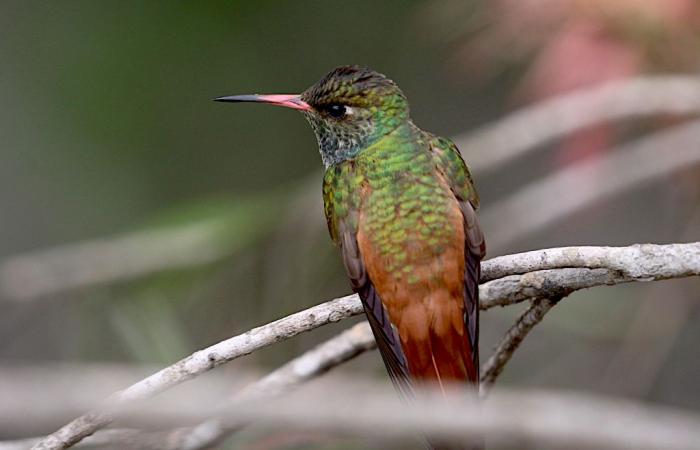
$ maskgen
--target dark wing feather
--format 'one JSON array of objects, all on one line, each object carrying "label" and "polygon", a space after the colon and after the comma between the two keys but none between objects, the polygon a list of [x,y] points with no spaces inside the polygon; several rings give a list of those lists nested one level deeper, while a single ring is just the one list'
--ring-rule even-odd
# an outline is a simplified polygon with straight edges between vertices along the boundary
[{"label": "dark wing feather", "polygon": [[485,254],[485,241],[477,220],[474,208],[469,200],[459,200],[461,210],[464,218],[466,240],[465,241],[465,272],[464,276],[465,294],[464,298],[465,306],[465,323],[468,329],[471,346],[473,350],[473,359],[475,367],[479,369],[479,294],[478,289],[480,277],[480,263]]},{"label": "dark wing feather", "polygon": [[340,248],[342,260],[354,291],[359,295],[380,353],[391,379],[396,388],[405,395],[411,396],[408,365],[397,334],[374,286],[368,276],[358,245],[356,228],[359,203],[359,198],[352,196],[360,193],[346,191],[349,195],[344,197],[344,204],[339,209],[345,213],[341,216],[336,213],[333,193],[335,189],[344,189],[343,182],[342,170],[331,170],[324,179],[324,202],[326,218],[332,238]]},{"label": "dark wing feather", "polygon": [[390,377],[397,389],[405,394],[410,393],[410,388],[408,366],[399,339],[377,292],[374,286],[367,275],[366,270],[359,249],[355,232],[342,224],[338,227],[340,248],[344,265],[353,289],[361,298],[367,318],[372,330],[379,350]]},{"label": "dark wing feather", "polygon": [[470,173],[455,144],[447,139],[431,136],[431,150],[435,159],[437,169],[444,175],[450,186],[452,192],[458,201],[464,222],[465,234],[465,265],[464,282],[465,324],[467,328],[471,345],[474,365],[478,370],[479,366],[479,306],[478,289],[480,277],[480,265],[486,251],[485,240],[479,225],[476,214],[479,204],[479,199]]},{"label": "dark wing feather", "polygon": [[407,362],[402,350],[400,343],[386,312],[376,291],[371,282],[367,282],[364,286],[357,291],[363,303],[367,318],[374,335],[376,343],[389,375],[392,382],[399,392],[407,396],[411,396],[412,391],[409,379],[409,374]]}]

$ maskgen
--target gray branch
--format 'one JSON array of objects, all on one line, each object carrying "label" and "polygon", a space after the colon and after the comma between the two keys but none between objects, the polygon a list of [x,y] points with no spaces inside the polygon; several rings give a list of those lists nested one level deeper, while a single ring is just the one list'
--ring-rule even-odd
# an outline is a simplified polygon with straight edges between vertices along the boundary
[{"label": "gray branch", "polygon": [[[254,399],[259,401],[290,392],[304,383],[314,378],[368,350],[376,348],[374,338],[367,322],[357,324],[290,361],[244,389],[227,403],[234,405]],[[245,423],[233,423],[220,417],[213,417],[195,426],[177,428],[169,431],[151,432],[129,429],[102,430],[80,442],[77,447],[106,445],[119,446],[123,448],[141,448],[151,450],[198,450],[215,447],[232,432],[245,425]],[[28,438],[18,440],[0,442],[0,450],[25,450],[38,443],[41,438]],[[87,381],[92,385],[99,384],[107,375],[104,370],[97,373],[90,369],[91,374]],[[207,387],[220,386],[224,381],[218,378],[214,384],[211,379],[207,383]],[[205,392],[196,391],[196,399],[210,398]],[[67,375],[84,380],[71,370],[69,374],[60,374],[59,378],[64,379]],[[7,389],[20,391],[27,386],[8,385]],[[36,372],[29,371],[13,374],[25,378]],[[32,403],[31,399],[20,399],[17,403],[23,404]],[[37,369],[39,373],[44,374],[46,369]],[[48,395],[61,403],[57,396]],[[55,387],[65,392],[61,385]],[[46,392],[41,392],[40,396],[47,396]],[[113,370],[112,366],[105,370]],[[76,404],[78,399],[72,398]]]},{"label": "gray branch", "polygon": [[359,380],[319,387],[279,398],[274,402],[257,402],[248,404],[245,408],[231,408],[226,420],[250,420],[309,429],[350,433],[382,439],[399,439],[414,435],[418,430],[460,444],[478,441],[484,434],[490,448],[506,448],[667,449],[691,449],[700,446],[700,419],[696,414],[665,408],[648,406],[623,400],[543,391],[519,392],[503,389],[493,392],[484,402],[478,402],[474,395],[458,390],[450,391],[448,403],[440,392],[421,394],[410,404],[402,404],[391,390],[383,386],[365,385]]},{"label": "gray branch", "polygon": [[[351,380],[332,380],[268,401],[252,401],[235,404],[221,411],[220,421],[225,424],[256,422],[274,426],[292,427],[338,433],[350,433],[380,440],[404,440],[420,432],[440,437],[441,441],[465,444],[486,438],[489,448],[515,448],[648,449],[697,449],[700,442],[700,417],[694,412],[648,405],[623,399],[538,390],[530,391],[498,390],[482,401],[478,401],[473,393],[457,386],[444,385],[445,391],[417,389],[415,401],[403,404],[387,386],[356,377]],[[202,420],[210,413],[211,405],[195,397],[185,397],[182,404],[153,404],[146,408],[129,404],[115,412],[121,417],[128,417],[146,427]],[[91,439],[95,443],[108,443],[114,446],[130,443],[144,444],[143,438],[125,430],[117,430]],[[191,449],[200,447],[169,447],[166,441],[177,436],[160,434],[161,441],[152,440],[152,449]],[[444,402],[444,392],[448,392],[450,402]],[[149,440],[159,435],[148,432]]]},{"label": "gray branch", "polygon": [[[491,251],[505,248],[525,235],[545,228],[553,223],[601,200],[669,175],[680,170],[700,164],[700,151],[697,146],[700,139],[700,119],[687,124],[677,126],[638,140],[607,153],[605,157],[586,160],[565,168],[520,189],[514,194],[483,209],[479,216],[482,228],[489,231],[489,247]],[[565,191],[565,197],[560,196]]]},{"label": "gray branch", "polygon": [[[287,393],[308,381],[347,361],[368,350],[376,348],[376,343],[368,323],[362,322],[346,330],[285,364],[251,385],[234,398],[231,402],[234,406],[243,402],[255,400],[261,401]],[[231,433],[246,424],[242,422],[234,423],[218,418],[212,418],[201,423],[195,427],[187,430],[176,430],[168,441],[169,445],[163,450],[201,450],[214,447]]]},{"label": "gray branch", "polygon": [[217,223],[204,222],[170,229],[139,232],[60,246],[46,250],[41,250],[9,258],[0,264],[0,294],[14,300],[25,300],[62,291],[108,282],[122,281],[168,269],[179,269],[195,267],[218,260],[226,256],[228,249],[221,245],[221,225]]},{"label": "gray branch", "polygon": [[[420,433],[439,437],[441,441],[464,445],[486,440],[490,448],[663,449],[695,449],[700,445],[700,416],[690,411],[649,405],[624,399],[539,390],[525,391],[498,389],[482,401],[463,387],[448,385],[442,386],[451,401],[445,402],[445,393],[427,388],[417,390],[412,402],[403,402],[385,385],[355,377],[351,380],[332,380],[267,401],[253,401],[235,404],[221,411],[221,422],[228,424],[256,422],[270,426],[357,435],[377,439],[377,443],[392,440],[403,442]],[[185,423],[202,420],[210,413],[211,406],[204,402],[193,401],[179,407],[154,404],[147,408],[125,405],[117,411],[119,418],[126,417],[146,427],[160,426],[164,423]]]},{"label": "gray branch", "polygon": [[[502,276],[487,283],[481,289],[482,308],[518,302],[527,297],[552,298],[552,292],[561,293],[603,284],[613,284],[632,281],[646,281],[700,275],[700,243],[689,244],[647,245],[617,248],[609,247],[594,247],[551,249],[501,257],[483,263],[485,277]],[[107,402],[111,404],[122,404],[135,400],[147,398],[210,370],[220,365],[261,348],[290,338],[306,331],[361,313],[362,307],[357,297],[353,295],[333,300],[264,325],[200,351],[115,394]],[[113,417],[102,410],[96,410],[78,418],[42,440],[33,448],[42,450],[67,448],[112,422]],[[546,267],[565,267],[578,269],[580,273],[568,269],[564,272]],[[538,270],[535,274],[525,273],[529,270]],[[525,286],[529,291],[522,295]]]},{"label": "gray branch", "polygon": [[524,339],[534,326],[541,322],[546,314],[561,299],[556,296],[549,298],[538,298],[533,300],[531,306],[520,316],[516,322],[506,333],[492,355],[481,369],[480,379],[482,383],[481,390],[481,394],[485,395],[503,370],[505,366]]},{"label": "gray branch", "polygon": [[684,76],[660,76],[656,77],[643,77],[611,82],[547,100],[511,114],[476,131],[466,133],[456,137],[455,141],[476,173],[482,173],[497,168],[506,162],[511,161],[538,147],[576,131],[598,124],[617,120],[665,114],[682,115],[700,114],[700,78]]}]

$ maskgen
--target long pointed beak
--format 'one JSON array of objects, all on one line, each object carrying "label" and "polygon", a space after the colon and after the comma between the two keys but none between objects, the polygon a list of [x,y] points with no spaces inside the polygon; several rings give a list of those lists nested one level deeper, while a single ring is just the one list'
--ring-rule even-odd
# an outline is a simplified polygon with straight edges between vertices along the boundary
[{"label": "long pointed beak", "polygon": [[298,94],[281,94],[263,95],[254,94],[250,95],[238,95],[215,98],[214,101],[225,102],[256,102],[265,103],[300,110],[310,110],[311,106],[302,100]]}]

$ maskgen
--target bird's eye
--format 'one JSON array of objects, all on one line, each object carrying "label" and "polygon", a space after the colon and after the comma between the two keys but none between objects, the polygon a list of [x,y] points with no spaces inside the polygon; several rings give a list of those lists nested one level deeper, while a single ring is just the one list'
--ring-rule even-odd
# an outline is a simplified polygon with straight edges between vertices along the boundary
[{"label": "bird's eye", "polygon": [[345,116],[347,111],[345,106],[340,104],[330,104],[326,109],[329,115],[335,118],[341,118]]}]

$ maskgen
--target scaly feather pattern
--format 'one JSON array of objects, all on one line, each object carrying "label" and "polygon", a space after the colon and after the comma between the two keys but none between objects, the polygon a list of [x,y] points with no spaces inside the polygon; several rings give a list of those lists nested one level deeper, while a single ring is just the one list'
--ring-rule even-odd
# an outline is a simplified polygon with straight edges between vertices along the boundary
[{"label": "scaly feather pattern", "polygon": [[402,386],[409,385],[411,380],[467,380],[478,383],[478,291],[479,261],[483,255],[483,240],[474,216],[474,210],[478,202],[467,168],[452,144],[421,131],[409,122],[388,134],[354,158],[328,168],[324,182],[324,204],[331,236],[340,246],[345,266],[354,288],[362,298],[383,358],[394,381]]}]

